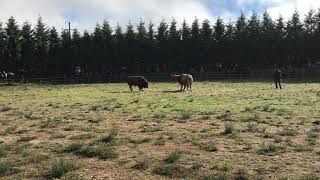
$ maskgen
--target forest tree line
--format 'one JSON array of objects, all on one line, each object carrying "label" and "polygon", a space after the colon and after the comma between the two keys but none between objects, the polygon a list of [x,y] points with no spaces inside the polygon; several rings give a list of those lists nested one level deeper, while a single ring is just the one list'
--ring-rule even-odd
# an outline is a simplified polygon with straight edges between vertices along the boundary
[{"label": "forest tree line", "polygon": [[0,71],[5,70],[15,72],[22,70],[31,74],[42,76],[69,73],[73,65],[86,66],[88,71],[102,71],[104,66],[131,66],[138,62],[142,64],[163,64],[172,65],[176,64],[197,65],[205,65],[218,63],[229,64],[236,64],[254,67],[263,67],[275,64],[290,64],[294,66],[300,66],[308,61],[314,61],[320,58],[320,10],[311,10],[302,18],[296,10],[289,20],[284,20],[281,16],[277,19],[273,20],[268,12],[264,12],[261,16],[254,12],[249,18],[242,13],[235,21],[226,23],[219,17],[213,24],[208,19],[200,22],[196,17],[191,25],[184,21],[180,26],[174,18],[170,23],[163,20],[157,26],[151,22],[146,23],[141,20],[136,26],[130,23],[124,28],[119,25],[112,27],[106,20],[101,24],[97,24],[92,33],[85,31],[81,34],[76,28],[70,33],[67,29],[59,33],[55,27],[48,28],[40,17],[33,28],[28,21],[19,26],[14,17],[10,17],[6,23],[0,23]]}]

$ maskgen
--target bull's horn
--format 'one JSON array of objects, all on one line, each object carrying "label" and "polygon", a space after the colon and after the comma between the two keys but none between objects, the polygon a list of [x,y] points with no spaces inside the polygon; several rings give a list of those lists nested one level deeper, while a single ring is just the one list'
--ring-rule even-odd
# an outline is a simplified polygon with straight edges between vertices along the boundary
[{"label": "bull's horn", "polygon": [[181,75],[173,74],[172,72],[171,76],[174,77],[179,77]]}]

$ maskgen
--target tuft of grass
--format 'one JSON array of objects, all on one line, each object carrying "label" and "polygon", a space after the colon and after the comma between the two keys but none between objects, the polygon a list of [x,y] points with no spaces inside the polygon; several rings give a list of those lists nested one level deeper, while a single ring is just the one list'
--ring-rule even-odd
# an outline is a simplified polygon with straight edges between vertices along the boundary
[{"label": "tuft of grass", "polygon": [[101,136],[99,139],[99,142],[107,143],[111,144],[109,143],[114,143],[116,140],[116,138],[118,134],[118,128],[114,127],[113,127],[109,133],[109,134]]},{"label": "tuft of grass", "polygon": [[62,123],[62,119],[57,117],[51,117],[46,119],[45,118],[42,122],[41,120],[40,127],[41,128],[55,128],[60,124]]},{"label": "tuft of grass", "polygon": [[314,125],[320,125],[320,120],[316,120],[311,123]]},{"label": "tuft of grass", "polygon": [[8,106],[0,106],[0,112],[5,112],[11,110],[12,108]]},{"label": "tuft of grass", "polygon": [[180,166],[175,164],[160,164],[162,165],[158,165],[153,168],[152,173],[159,175],[173,177],[183,177],[187,174],[187,170]]},{"label": "tuft of grass", "polygon": [[230,178],[227,172],[218,172],[218,173],[211,175],[207,175],[203,177],[203,180],[229,180]]},{"label": "tuft of grass", "polygon": [[138,159],[140,160],[136,160],[136,162],[134,166],[132,168],[140,170],[144,170],[148,168],[149,164],[149,162],[145,159]]},{"label": "tuft of grass", "polygon": [[163,112],[156,112],[153,116],[153,118],[160,119],[162,119],[166,117],[166,114]]},{"label": "tuft of grass", "polygon": [[167,163],[173,163],[177,161],[181,158],[181,152],[180,152],[176,150],[174,151],[173,151],[167,155],[167,157],[163,160]]},{"label": "tuft of grass", "polygon": [[60,158],[59,160],[55,160],[49,163],[50,164],[45,167],[45,176],[49,178],[60,178],[66,174],[67,173],[73,171],[77,169],[77,167],[74,162]]},{"label": "tuft of grass", "polygon": [[80,140],[91,139],[95,137],[96,136],[91,133],[83,133],[81,134],[75,135],[70,137],[69,139],[72,140]]},{"label": "tuft of grass", "polygon": [[164,137],[162,136],[159,137],[155,140],[154,145],[159,145],[157,146],[164,145],[165,145],[166,141]]},{"label": "tuft of grass", "polygon": [[26,157],[25,158],[26,163],[39,163],[43,161],[48,159],[50,157],[47,155],[43,154],[39,154],[35,153],[37,154],[31,153],[33,154],[30,154]]},{"label": "tuft of grass", "polygon": [[179,118],[182,120],[186,120],[190,119],[190,118],[192,114],[190,111],[181,111],[180,114],[181,117]]},{"label": "tuft of grass", "polygon": [[13,170],[12,163],[8,161],[2,160],[0,160],[0,177],[3,176],[9,175],[14,172],[11,171]]},{"label": "tuft of grass", "polygon": [[69,152],[67,153],[75,152],[79,152],[80,150],[84,145],[85,144],[79,143],[73,143],[71,144],[64,149],[64,152]]},{"label": "tuft of grass", "polygon": [[266,104],[268,105],[264,105],[262,108],[262,111],[265,112],[273,112],[277,109],[273,107],[269,104]]},{"label": "tuft of grass", "polygon": [[226,111],[224,111],[226,112],[222,114],[218,116],[217,115],[217,119],[221,119],[225,121],[232,121],[231,114],[232,113],[228,110]]},{"label": "tuft of grass", "polygon": [[283,138],[281,136],[277,135],[276,134],[273,138],[275,143],[279,143],[283,141]]},{"label": "tuft of grass", "polygon": [[149,126],[145,126],[145,125],[140,128],[142,128],[141,132],[153,132],[162,131],[162,127],[160,126],[154,126],[156,127]]},{"label": "tuft of grass", "polygon": [[313,148],[306,145],[298,145],[293,149],[297,152],[312,152],[313,150]]},{"label": "tuft of grass", "polygon": [[8,144],[1,144],[0,147],[0,157],[2,157],[6,156],[8,152],[11,148]]},{"label": "tuft of grass", "polygon": [[224,134],[230,134],[234,132],[235,130],[232,124],[230,123],[225,123],[224,130]]},{"label": "tuft of grass", "polygon": [[17,127],[15,126],[11,127],[9,127],[5,130],[5,134],[14,134]]},{"label": "tuft of grass", "polygon": [[151,141],[151,138],[133,138],[135,139],[131,138],[129,140],[130,143],[137,144],[141,144],[146,143]]},{"label": "tuft of grass", "polygon": [[253,115],[247,116],[241,119],[243,122],[259,122],[261,119],[259,115],[257,114],[255,114],[252,116]]},{"label": "tuft of grass", "polygon": [[237,180],[248,180],[249,179],[249,175],[246,169],[241,169],[237,170],[234,174],[234,179]]},{"label": "tuft of grass", "polygon": [[285,152],[285,148],[283,146],[279,146],[271,144],[265,145],[264,143],[257,151],[258,154],[262,155],[266,155],[270,156],[277,155],[281,153]]},{"label": "tuft of grass", "polygon": [[320,180],[320,175],[318,174],[305,174],[307,175],[303,175],[297,179],[301,180]]},{"label": "tuft of grass", "polygon": [[54,139],[61,139],[66,137],[67,136],[61,133],[55,133],[51,135],[49,139],[51,140]]},{"label": "tuft of grass", "polygon": [[108,144],[102,144],[102,143],[96,146],[89,145],[85,145],[80,143],[75,143],[70,145],[64,149],[64,152],[73,153],[77,155],[83,156],[86,157],[98,157],[101,159],[113,159],[118,157],[118,154],[117,154],[112,146]]},{"label": "tuft of grass", "polygon": [[244,131],[254,133],[256,132],[259,132],[259,128],[258,128],[257,124],[253,123],[249,123],[247,126],[247,129]]},{"label": "tuft of grass", "polygon": [[230,165],[226,164],[223,165],[223,166],[219,168],[220,171],[225,172],[229,172],[232,168]]},{"label": "tuft of grass", "polygon": [[[97,156],[97,148],[95,146],[85,145],[83,146],[81,146],[79,150],[73,149],[75,150],[74,153],[78,155],[80,155],[86,157],[93,157]],[[77,148],[76,146],[73,148]]]},{"label": "tuft of grass", "polygon": [[194,171],[199,171],[203,166],[204,165],[199,162],[193,162],[192,165],[191,169]]},{"label": "tuft of grass", "polygon": [[21,138],[17,141],[20,142],[27,142],[32,140],[37,139],[37,136],[24,136],[20,137]]},{"label": "tuft of grass", "polygon": [[282,131],[278,132],[278,135],[283,136],[294,136],[298,134],[298,131],[294,129],[286,128],[285,127]]},{"label": "tuft of grass", "polygon": [[201,143],[200,148],[208,152],[213,152],[218,150],[216,146],[213,142],[209,142],[207,143],[202,144]]},{"label": "tuft of grass", "polygon": [[112,146],[104,144],[100,144],[96,149],[96,153],[99,158],[102,159],[113,159],[118,157],[118,154],[117,154]]}]

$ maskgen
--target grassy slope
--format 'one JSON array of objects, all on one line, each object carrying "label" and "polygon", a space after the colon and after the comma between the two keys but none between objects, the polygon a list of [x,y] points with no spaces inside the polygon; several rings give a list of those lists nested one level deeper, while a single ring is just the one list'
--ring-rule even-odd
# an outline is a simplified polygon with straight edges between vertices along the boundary
[{"label": "grassy slope", "polygon": [[[287,84],[284,90],[277,90],[269,83],[195,83],[193,92],[176,93],[177,84],[169,83],[156,83],[144,92],[130,92],[126,84],[46,86],[31,85],[23,86],[0,86],[0,139],[2,143],[0,147],[0,175],[15,178],[19,177],[28,178],[53,177],[52,172],[47,169],[58,159],[74,162],[77,166],[63,177],[76,176],[80,178],[128,177],[143,178],[178,177],[190,177],[195,178],[221,176],[248,176],[255,178],[299,177],[308,174],[316,175],[320,173],[320,150],[319,139],[320,128],[317,124],[320,119],[320,84]],[[164,161],[170,152],[177,152],[173,162]],[[83,148],[68,150],[70,144],[77,144]],[[113,136],[107,137],[111,131],[116,131]],[[116,156],[106,152],[114,152]]]}]

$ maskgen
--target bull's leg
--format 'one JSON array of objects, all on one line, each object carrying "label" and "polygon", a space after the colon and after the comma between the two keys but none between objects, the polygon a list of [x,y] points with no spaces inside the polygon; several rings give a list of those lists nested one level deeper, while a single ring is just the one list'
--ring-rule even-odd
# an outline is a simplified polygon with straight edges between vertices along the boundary
[{"label": "bull's leg", "polygon": [[129,85],[130,90],[133,91],[133,89],[131,85]]},{"label": "bull's leg", "polygon": [[187,86],[185,84],[184,87],[183,91],[185,91],[185,90]]},{"label": "bull's leg", "polygon": [[181,87],[180,91],[182,91],[183,85],[181,85]]}]

